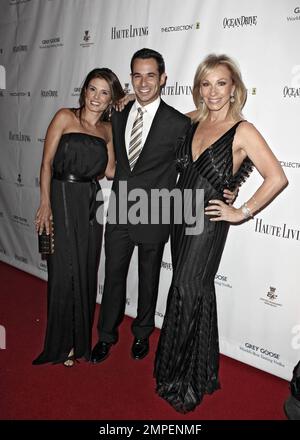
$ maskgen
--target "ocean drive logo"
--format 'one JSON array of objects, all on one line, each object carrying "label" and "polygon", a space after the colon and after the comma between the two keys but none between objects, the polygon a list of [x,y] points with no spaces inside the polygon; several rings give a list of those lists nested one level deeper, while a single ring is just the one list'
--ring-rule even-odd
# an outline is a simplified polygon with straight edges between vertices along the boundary
[{"label": "ocean drive logo", "polygon": [[106,218],[109,224],[125,224],[136,225],[140,224],[147,225],[147,224],[156,225],[185,224],[185,235],[198,235],[203,232],[204,222],[204,189],[198,189],[194,190],[186,189],[183,192],[176,188],[170,191],[167,189],[152,189],[148,192],[141,188],[136,188],[128,191],[126,180],[118,182],[118,199],[116,193],[108,188],[104,188],[97,193],[97,201],[103,202],[97,211],[96,216],[98,223],[103,224]]}]

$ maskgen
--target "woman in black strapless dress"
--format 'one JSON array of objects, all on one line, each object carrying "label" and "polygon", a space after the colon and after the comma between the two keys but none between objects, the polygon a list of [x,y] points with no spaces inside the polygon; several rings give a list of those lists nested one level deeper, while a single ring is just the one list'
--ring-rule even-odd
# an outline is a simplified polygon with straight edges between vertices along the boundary
[{"label": "woman in black strapless dress", "polygon": [[36,228],[39,233],[45,228],[50,233],[52,221],[54,226],[54,253],[48,256],[48,302],[47,327],[43,352],[32,363],[36,365],[48,362],[61,363],[69,367],[74,365],[75,360],[82,357],[89,361],[91,348],[91,336],[97,291],[97,276],[102,240],[103,225],[95,215],[100,203],[96,201],[96,194],[101,189],[97,178],[105,176],[113,178],[115,164],[112,141],[111,125],[109,121],[112,107],[124,94],[119,80],[110,69],[98,68],[89,73],[83,85],[79,101],[80,105],[79,109],[62,109],[58,111],[47,130],[41,172],[41,190],[40,205],[36,215]]},{"label": "woman in black strapless dress", "polygon": [[[206,393],[211,393],[219,388],[218,372],[219,362],[219,351],[216,303],[214,281],[224,247],[230,223],[238,223],[247,219],[270,202],[287,184],[287,180],[281,167],[259,132],[250,124],[242,119],[241,111],[246,98],[246,90],[237,67],[229,57],[210,55],[199,66],[195,76],[193,94],[197,110],[190,115],[194,122],[183,143],[177,150],[177,161],[180,174],[177,186],[181,191],[204,189],[204,203],[205,211],[203,232],[197,235],[186,235],[187,224],[174,224],[171,233],[171,245],[173,269],[173,278],[169,292],[166,311],[155,360],[155,373],[158,394],[167,401],[178,411],[184,413],[195,409]],[[224,203],[223,192],[226,187],[232,191],[241,185],[252,169],[253,164],[265,180],[248,202],[237,209]]]}]

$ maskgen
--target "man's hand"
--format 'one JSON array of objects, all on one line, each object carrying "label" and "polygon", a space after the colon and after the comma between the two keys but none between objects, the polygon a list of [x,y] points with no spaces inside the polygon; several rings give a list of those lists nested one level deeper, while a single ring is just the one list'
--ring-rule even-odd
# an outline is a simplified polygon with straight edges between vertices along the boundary
[{"label": "man's hand", "polygon": [[133,94],[127,94],[122,98],[116,102],[114,106],[115,110],[121,112],[129,102],[135,100],[135,94],[131,93]]},{"label": "man's hand", "polygon": [[232,193],[230,190],[226,189],[223,191],[223,195],[228,205],[232,205],[236,199],[238,195],[239,190],[237,187]]}]

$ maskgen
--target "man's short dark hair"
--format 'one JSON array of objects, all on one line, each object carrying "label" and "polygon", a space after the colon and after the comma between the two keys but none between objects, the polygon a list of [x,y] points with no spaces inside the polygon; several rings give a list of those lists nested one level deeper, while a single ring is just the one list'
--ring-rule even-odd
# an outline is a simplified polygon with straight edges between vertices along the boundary
[{"label": "man's short dark hair", "polygon": [[165,63],[163,58],[161,54],[158,52],[154,50],[147,48],[143,48],[134,53],[131,60],[131,73],[133,73],[133,65],[135,60],[138,59],[146,59],[153,58],[156,60],[158,67],[159,75],[161,76],[164,72],[165,74]]}]

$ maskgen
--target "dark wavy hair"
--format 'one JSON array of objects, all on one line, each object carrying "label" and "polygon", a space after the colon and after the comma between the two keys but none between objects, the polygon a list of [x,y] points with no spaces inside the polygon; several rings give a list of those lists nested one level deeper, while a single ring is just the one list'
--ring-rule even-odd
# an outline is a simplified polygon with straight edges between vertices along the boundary
[{"label": "dark wavy hair", "polygon": [[91,81],[95,78],[99,78],[104,79],[108,83],[110,90],[112,102],[102,114],[98,121],[110,121],[113,109],[113,105],[120,99],[125,96],[124,91],[118,78],[114,72],[108,68],[96,68],[89,72],[84,81],[81,90],[79,98],[79,118],[81,122],[81,117],[82,111],[85,106],[85,93],[88,86]]}]

